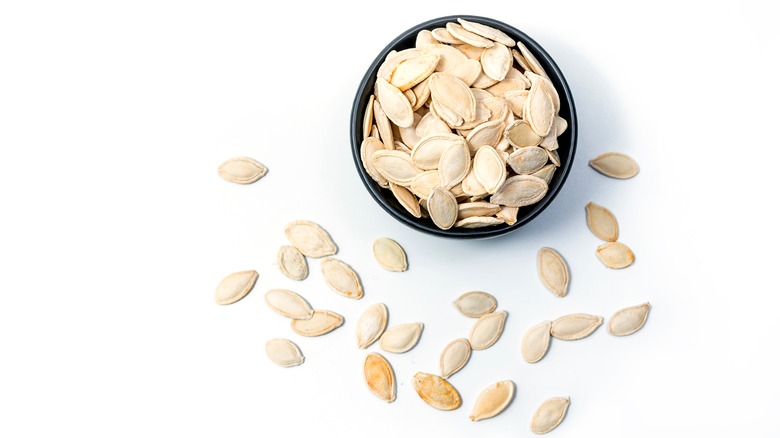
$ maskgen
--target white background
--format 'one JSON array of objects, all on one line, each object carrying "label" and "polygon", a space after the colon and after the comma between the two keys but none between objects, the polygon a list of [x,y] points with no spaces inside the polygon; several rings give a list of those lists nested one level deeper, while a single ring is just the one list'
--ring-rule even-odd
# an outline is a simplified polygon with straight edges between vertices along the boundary
[{"label": "white background", "polygon": [[[0,437],[170,437],[377,436],[532,436],[527,427],[534,407],[550,396],[571,396],[572,404],[566,420],[550,436],[614,437],[699,436],[779,436],[780,385],[778,352],[777,219],[777,15],[755,1],[727,2],[432,2],[410,1],[309,6],[294,2],[181,1],[85,2],[2,1],[0,11]],[[460,13],[494,17],[527,32],[551,53],[570,83],[580,119],[579,147],[569,180],[554,203],[535,222],[504,238],[473,242],[442,240],[411,231],[385,214],[362,187],[350,155],[349,114],[356,87],[377,52],[406,28],[435,17]],[[473,321],[458,314],[450,302],[469,289],[490,291],[510,314],[503,337],[491,350],[475,352],[468,366],[450,379],[465,399],[463,408],[441,413],[422,403],[410,384],[415,371],[437,372],[439,352],[450,340],[467,335]],[[310,219],[326,227],[340,247],[337,257],[351,264],[363,277],[365,299],[349,301],[327,289],[314,259],[309,278],[299,284],[283,277],[274,262],[286,222]],[[406,355],[387,354],[399,379],[397,402],[387,405],[369,393],[361,377],[364,352],[354,345],[355,320],[374,301],[388,304],[391,325],[419,320],[427,324],[419,345]],[[604,327],[582,342],[555,341],[541,363],[529,365],[520,358],[519,341],[528,326],[575,311],[603,315],[649,300],[654,305],[645,329],[625,339],[610,336]],[[345,326],[322,338],[301,338],[262,302],[265,290],[278,287],[296,289],[318,308],[332,309],[346,316]],[[636,251],[636,264],[622,272],[605,269],[593,254],[599,242],[585,227],[584,205],[591,200],[609,207],[620,221],[620,239]],[[535,253],[543,245],[562,251],[573,271],[570,295],[558,300],[542,287],[535,272]],[[501,416],[475,424],[467,416],[480,389],[505,378],[517,383],[517,398]],[[271,169],[265,178],[252,186],[232,185],[216,176],[217,165],[236,154],[253,156]],[[254,292],[233,306],[216,306],[213,288],[228,272],[255,268],[261,275]],[[586,161],[605,151],[622,151],[636,158],[642,169],[636,178],[622,182],[597,175]],[[380,235],[397,239],[409,253],[410,271],[400,274],[382,271],[371,256],[371,242]],[[265,341],[279,336],[292,338],[306,354],[306,364],[288,370],[273,365],[264,354]]]}]

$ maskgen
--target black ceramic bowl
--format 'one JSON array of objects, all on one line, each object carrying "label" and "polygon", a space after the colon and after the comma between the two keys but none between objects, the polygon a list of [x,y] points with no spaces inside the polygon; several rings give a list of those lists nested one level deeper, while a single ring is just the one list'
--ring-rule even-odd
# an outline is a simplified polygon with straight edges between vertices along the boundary
[{"label": "black ceramic bowl", "polygon": [[[361,179],[368,191],[378,204],[394,218],[412,228],[436,236],[462,239],[495,237],[506,234],[519,228],[528,223],[541,213],[554,199],[566,180],[575,154],[578,128],[576,114],[571,92],[565,79],[559,68],[543,48],[526,34],[502,22],[479,16],[460,15],[437,18],[417,25],[402,33],[381,51],[368,69],[359,86],[352,108],[350,126],[350,133],[353,159]],[[390,51],[401,50],[414,47],[417,34],[421,30],[445,27],[446,23],[456,21],[458,17],[471,21],[478,22],[501,30],[515,40],[520,41],[532,52],[549,76],[560,96],[561,103],[559,115],[568,121],[568,129],[558,139],[561,165],[550,182],[548,192],[544,198],[536,204],[519,209],[516,223],[512,225],[502,225],[473,229],[452,228],[448,230],[440,230],[429,218],[416,218],[409,214],[398,202],[390,190],[381,188],[368,174],[361,163],[360,148],[362,141],[362,122],[366,106],[373,91],[378,69]]]}]

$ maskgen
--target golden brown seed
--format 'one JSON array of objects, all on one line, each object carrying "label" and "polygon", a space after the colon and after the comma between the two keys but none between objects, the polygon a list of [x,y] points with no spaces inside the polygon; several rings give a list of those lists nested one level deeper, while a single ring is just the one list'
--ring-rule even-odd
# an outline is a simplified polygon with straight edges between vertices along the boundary
[{"label": "golden brown seed", "polygon": [[456,409],[461,406],[462,400],[458,391],[446,380],[438,376],[421,372],[418,372],[413,379],[414,388],[422,400],[434,408],[447,411]]}]

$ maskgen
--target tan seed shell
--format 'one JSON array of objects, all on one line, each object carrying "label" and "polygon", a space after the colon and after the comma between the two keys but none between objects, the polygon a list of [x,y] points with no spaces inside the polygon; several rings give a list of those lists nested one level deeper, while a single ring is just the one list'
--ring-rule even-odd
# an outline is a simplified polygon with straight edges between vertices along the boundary
[{"label": "tan seed shell", "polygon": [[389,362],[381,355],[377,353],[371,353],[366,356],[364,363],[364,378],[371,392],[381,399],[389,403],[396,399],[396,383],[394,371]]},{"label": "tan seed shell", "polygon": [[500,30],[480,23],[465,20],[465,19],[458,18],[457,20],[462,26],[465,29],[476,34],[497,42],[509,47],[515,46],[515,41],[510,37]]},{"label": "tan seed shell", "polygon": [[405,49],[405,50],[398,51],[392,50],[386,57],[384,62],[380,66],[377,72],[377,77],[389,80],[392,73],[399,64],[405,60],[411,58],[427,54],[424,50],[416,48]]},{"label": "tan seed shell", "polygon": [[538,171],[533,173],[532,175],[540,178],[546,181],[549,186],[557,166],[553,164],[548,164],[543,167]]},{"label": "tan seed shell", "polygon": [[490,202],[497,204],[513,207],[521,207],[534,204],[539,201],[546,195],[548,187],[546,181],[540,178],[529,175],[517,175],[506,180],[496,193],[491,197]]},{"label": "tan seed shell", "polygon": [[372,137],[368,137],[361,143],[361,159],[363,166],[370,177],[382,187],[387,188],[388,186],[388,181],[378,172],[374,166],[371,158],[376,151],[384,150],[384,145],[379,139]]},{"label": "tan seed shell", "polygon": [[359,299],[363,297],[363,292],[360,280],[356,272],[347,264],[339,260],[332,258],[327,258],[322,260],[321,265],[322,274],[327,284],[336,292],[348,298]]},{"label": "tan seed shell", "polygon": [[507,315],[506,310],[487,314],[476,321],[472,328],[469,338],[469,342],[474,350],[484,350],[495,344],[500,337],[503,331],[504,325]]},{"label": "tan seed shell", "polygon": [[547,77],[541,76],[532,72],[527,72],[523,75],[529,80],[529,86],[538,82],[540,82],[539,86],[545,91],[549,94],[552,100],[554,109],[557,114],[560,110],[560,98],[557,91],[551,81]]},{"label": "tan seed shell", "polygon": [[520,51],[525,62],[531,71],[548,79],[548,76],[541,65],[536,58],[530,51],[522,42],[518,41],[517,46]]},{"label": "tan seed shell", "polygon": [[477,34],[476,34],[465,29],[459,24],[452,22],[446,23],[446,28],[449,32],[451,36],[460,41],[471,45],[475,47],[480,47],[485,48],[494,46],[494,42]]},{"label": "tan seed shell", "polygon": [[440,186],[433,189],[427,201],[427,209],[431,218],[435,225],[441,229],[446,230],[452,227],[457,220],[458,204],[453,194]]},{"label": "tan seed shell", "polygon": [[308,257],[317,258],[337,254],[337,247],[327,232],[317,224],[313,222],[302,220],[296,220],[287,224],[285,228],[285,234],[290,243]]},{"label": "tan seed shell", "polygon": [[520,66],[523,70],[524,72],[529,71],[530,71],[530,68],[527,62],[520,52],[516,49],[512,49],[512,53],[515,60]]},{"label": "tan seed shell", "polygon": [[481,185],[477,179],[472,164],[472,167],[467,175],[461,183],[461,190],[467,195],[474,197],[483,197],[487,195],[487,190]]},{"label": "tan seed shell", "polygon": [[474,83],[481,72],[481,65],[479,61],[470,59],[454,66],[445,72],[459,79],[468,86],[470,86]]},{"label": "tan seed shell", "polygon": [[388,315],[387,307],[381,303],[377,303],[369,306],[362,314],[359,318],[357,324],[357,340],[359,348],[364,349],[372,344],[381,337],[387,325]]},{"label": "tan seed shell", "polygon": [[419,322],[398,325],[388,328],[380,338],[380,348],[387,352],[396,353],[404,353],[412,349],[419,341],[423,328],[423,324]]},{"label": "tan seed shell", "polygon": [[[466,121],[471,121],[475,118],[476,112],[476,101],[468,86],[459,79],[452,75],[447,73],[439,72],[431,75],[429,82],[432,97],[438,106],[442,105],[449,108]],[[453,50],[460,54],[457,50]]]},{"label": "tan seed shell", "polygon": [[556,131],[556,135],[559,136],[563,134],[566,130],[568,127],[568,123],[565,119],[561,117],[556,115],[554,124]]},{"label": "tan seed shell", "polygon": [[438,170],[442,155],[452,147],[458,144],[465,144],[464,140],[460,136],[449,133],[440,133],[438,134],[432,134],[421,138],[412,150],[411,158],[413,165],[420,169],[427,170]]},{"label": "tan seed shell", "polygon": [[529,147],[522,147],[513,152],[507,159],[507,163],[517,174],[524,175],[530,175],[542,169],[549,159],[548,153],[545,149],[535,146],[531,146]]},{"label": "tan seed shell", "polygon": [[458,128],[458,134],[464,137],[468,136],[472,129],[490,120],[491,116],[491,112],[486,105],[478,101],[476,107],[476,114],[474,120],[469,122],[464,121]]},{"label": "tan seed shell", "polygon": [[222,305],[227,305],[235,303],[245,297],[253,288],[259,276],[256,270],[246,270],[233,273],[221,280],[216,289],[215,296],[216,303]]},{"label": "tan seed shell", "polygon": [[557,397],[548,399],[539,406],[532,418],[530,428],[533,433],[538,434],[544,434],[549,432],[556,428],[563,420],[570,404],[569,397]]},{"label": "tan seed shell", "polygon": [[469,418],[473,421],[480,421],[486,419],[492,418],[501,413],[510,403],[513,399],[515,390],[515,386],[513,382],[509,380],[497,382],[482,391],[478,396]]},{"label": "tan seed shell", "polygon": [[497,218],[502,220],[508,225],[514,225],[517,221],[518,207],[503,207],[496,215]]},{"label": "tan seed shell", "polygon": [[512,90],[504,93],[503,97],[506,101],[514,115],[518,117],[523,117],[524,105],[528,95],[528,90]]},{"label": "tan seed shell", "polygon": [[633,264],[635,258],[633,252],[625,244],[618,242],[609,242],[598,247],[596,251],[598,258],[608,267],[614,269],[620,269],[625,268]]},{"label": "tan seed shell", "polygon": [[314,311],[306,300],[298,294],[292,291],[284,289],[271,289],[265,295],[265,302],[271,309],[284,316],[293,319],[301,319],[305,320],[311,318]]},{"label": "tan seed shell", "polygon": [[404,145],[408,145],[409,150],[410,152],[412,147],[421,139],[416,133],[416,129],[420,122],[422,118],[422,116],[416,113],[413,114],[414,120],[413,125],[409,127],[405,128],[398,128],[398,130],[401,140]]},{"label": "tan seed shell", "polygon": [[456,222],[454,226],[458,228],[464,228],[469,229],[480,228],[497,225],[504,224],[504,220],[493,217],[478,217],[476,216],[474,217],[465,218]]},{"label": "tan seed shell", "polygon": [[474,161],[473,165],[475,176],[479,182],[489,194],[494,194],[503,184],[507,177],[506,164],[499,155],[495,148],[488,145],[479,148],[474,157]]},{"label": "tan seed shell", "polygon": [[500,121],[505,122],[511,112],[507,102],[504,98],[492,96],[481,101],[481,103],[487,107],[491,114],[488,120],[491,121]]},{"label": "tan seed shell", "polygon": [[531,87],[527,98],[524,104],[523,114],[525,119],[536,134],[542,137],[547,136],[552,126],[555,115],[555,111],[552,99],[543,87],[541,82],[536,82]]},{"label": "tan seed shell", "polygon": [[[451,128],[433,112],[429,112],[423,116],[415,128],[415,133],[419,138],[421,140],[427,137],[438,134],[448,135],[452,134]],[[414,144],[416,146],[419,141]]]},{"label": "tan seed shell", "polygon": [[412,88],[413,93],[415,94],[415,98],[416,102],[412,109],[415,111],[417,111],[424,106],[430,97],[430,91],[428,79],[427,78]]},{"label": "tan seed shell", "polygon": [[530,328],[524,333],[521,344],[521,353],[525,361],[529,363],[535,363],[541,360],[545,355],[549,347],[551,325],[551,321],[545,321]]},{"label": "tan seed shell", "polygon": [[443,44],[436,44],[423,47],[422,52],[426,54],[434,53],[440,55],[440,60],[435,70],[438,72],[445,71],[454,66],[466,60],[466,56],[458,50],[451,46]]},{"label": "tan seed shell", "polygon": [[470,59],[479,61],[482,53],[483,48],[475,47],[465,43],[463,44],[454,45],[453,47],[460,51]]},{"label": "tan seed shell", "polygon": [[373,110],[375,97],[372,93],[369,98],[364,114],[363,123],[363,141],[370,136],[373,123]]},{"label": "tan seed shell", "polygon": [[538,251],[537,258],[537,262],[538,274],[545,287],[558,297],[563,297],[567,295],[569,284],[569,272],[568,267],[563,257],[555,249],[544,247]]},{"label": "tan seed shell", "polygon": [[446,346],[442,352],[440,358],[440,368],[441,374],[445,379],[450,377],[466,365],[471,355],[471,347],[467,339],[460,338],[453,341]]},{"label": "tan seed shell", "polygon": [[402,91],[397,88],[384,79],[380,78],[376,81],[377,93],[377,97],[386,115],[392,122],[400,127],[409,127],[414,123],[412,105]]},{"label": "tan seed shell", "polygon": [[414,388],[422,400],[436,409],[448,411],[459,408],[462,404],[462,400],[457,390],[446,380],[438,376],[421,372],[418,372],[413,379]]},{"label": "tan seed shell", "polygon": [[415,48],[419,49],[427,45],[435,44],[439,44],[439,41],[434,38],[431,31],[425,29],[418,32],[415,43]]},{"label": "tan seed shell", "polygon": [[375,100],[374,103],[374,117],[376,122],[376,126],[379,132],[379,136],[386,150],[394,150],[394,141],[392,127],[390,122],[386,115],[386,114],[379,102]]},{"label": "tan seed shell", "polygon": [[526,78],[507,78],[490,86],[485,90],[487,91],[496,97],[500,97],[504,98],[509,93],[518,93],[526,90],[530,85]]},{"label": "tan seed shell", "polygon": [[436,54],[428,54],[407,59],[398,64],[390,76],[389,83],[398,88],[401,92],[406,91],[426,79],[435,69],[438,64],[440,57]]},{"label": "tan seed shell", "polygon": [[546,148],[546,151],[550,160],[556,167],[560,167],[561,164],[559,155],[557,151],[558,150],[547,150]]},{"label": "tan seed shell", "polygon": [[403,248],[393,239],[383,237],[375,240],[373,244],[373,253],[380,266],[389,271],[398,272],[406,271],[408,267],[406,254]]},{"label": "tan seed shell", "polygon": [[613,242],[617,241],[619,233],[618,224],[616,219],[610,210],[593,202],[589,202],[586,206],[586,214],[587,224],[592,233],[597,237],[608,242]]},{"label": "tan seed shell", "polygon": [[466,203],[458,204],[458,220],[460,220],[471,217],[484,216],[491,216],[496,214],[502,209],[499,205],[486,202],[470,202]]},{"label": "tan seed shell", "polygon": [[224,162],[218,167],[218,175],[227,181],[239,184],[250,184],[255,182],[267,174],[267,168],[262,164],[251,158],[247,157],[235,157]]},{"label": "tan seed shell", "polygon": [[608,327],[611,334],[617,336],[625,336],[633,334],[644,326],[651,307],[648,302],[643,304],[622,309],[615,313],[610,319]]},{"label": "tan seed shell", "polygon": [[463,118],[461,117],[452,110],[439,102],[437,102],[432,98],[429,106],[429,110],[435,114],[443,121],[452,129],[456,128],[462,125],[464,122]]},{"label": "tan seed shell", "polygon": [[413,91],[414,90],[408,89],[404,91],[403,92],[404,96],[406,97],[410,104],[413,109],[416,104],[416,96]]},{"label": "tan seed shell", "polygon": [[495,311],[497,307],[497,301],[494,296],[485,292],[477,291],[472,291],[460,295],[453,303],[456,307],[463,315],[474,318],[479,318]]},{"label": "tan seed shell", "polygon": [[603,317],[579,313],[566,315],[555,320],[552,323],[550,334],[557,339],[566,340],[577,340],[585,338],[595,331],[603,323]]},{"label": "tan seed shell", "polygon": [[372,157],[372,163],[376,170],[388,181],[395,184],[403,186],[408,186],[412,180],[420,171],[415,165],[410,155],[402,151],[390,150],[381,150],[374,153]]},{"label": "tan seed shell", "polygon": [[289,278],[298,281],[305,279],[308,275],[308,268],[306,260],[302,253],[298,249],[293,246],[286,245],[281,247],[280,248],[277,255],[277,263],[282,273]]},{"label": "tan seed shell", "polygon": [[420,207],[416,198],[410,191],[403,187],[392,183],[390,183],[390,188],[391,192],[402,207],[414,217],[419,218],[421,217]]},{"label": "tan seed shell", "polygon": [[601,174],[614,178],[621,179],[626,179],[634,177],[640,171],[637,164],[630,156],[620,153],[610,152],[601,155],[589,161],[589,165]]},{"label": "tan seed shell", "polygon": [[438,171],[434,170],[419,173],[411,182],[410,187],[411,192],[416,196],[423,199],[427,199],[434,187],[441,185],[441,180]]},{"label": "tan seed shell", "polygon": [[479,148],[486,145],[493,147],[498,144],[502,137],[504,129],[504,123],[500,120],[496,120],[486,122],[474,128],[465,139],[472,155],[476,153]]},{"label": "tan seed shell", "polygon": [[448,30],[444,28],[437,28],[431,31],[432,37],[441,43],[450,44],[462,44],[463,42],[452,36]]},{"label": "tan seed shell", "polygon": [[489,77],[482,72],[477,78],[471,86],[478,89],[486,89],[496,84],[498,81]]},{"label": "tan seed shell", "polygon": [[471,164],[471,156],[468,147],[465,142],[460,141],[453,144],[441,155],[438,168],[442,186],[449,190],[461,182],[469,172]]},{"label": "tan seed shell", "polygon": [[486,75],[491,78],[502,82],[506,77],[513,63],[513,58],[510,49],[501,44],[496,44],[492,46],[485,48],[481,56],[480,61],[483,70]]},{"label": "tan seed shell", "polygon": [[292,367],[300,365],[304,362],[304,357],[297,345],[288,339],[280,338],[268,340],[265,346],[266,353],[270,360],[279,366],[284,367]]},{"label": "tan seed shell", "polygon": [[507,126],[504,132],[504,138],[508,140],[510,144],[516,148],[520,148],[536,146],[542,141],[542,137],[536,134],[530,126],[525,120],[519,120]]},{"label": "tan seed shell", "polygon": [[302,336],[311,337],[321,336],[330,332],[343,325],[344,318],[337,313],[325,310],[315,310],[312,315],[308,320],[293,319],[291,322],[291,327],[294,332]]}]

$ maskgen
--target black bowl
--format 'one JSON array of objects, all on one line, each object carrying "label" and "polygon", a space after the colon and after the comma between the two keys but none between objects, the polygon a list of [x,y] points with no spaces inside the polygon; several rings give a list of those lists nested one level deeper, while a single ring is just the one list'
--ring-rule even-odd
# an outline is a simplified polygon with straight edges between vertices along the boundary
[{"label": "black bowl", "polygon": [[[513,231],[528,223],[541,213],[553,200],[559,192],[569,173],[576,149],[577,135],[577,119],[571,92],[565,79],[557,65],[545,50],[526,34],[506,24],[489,18],[465,15],[438,18],[419,24],[402,33],[381,51],[368,69],[359,86],[352,108],[350,126],[350,133],[353,159],[361,179],[368,191],[378,204],[393,217],[411,228],[436,236],[463,239],[496,237]],[[499,29],[517,41],[521,41],[534,55],[547,73],[559,94],[561,100],[559,115],[568,121],[568,129],[558,139],[561,165],[550,182],[548,192],[542,200],[533,205],[519,208],[516,224],[510,225],[502,225],[473,229],[452,228],[448,230],[440,230],[429,218],[415,218],[403,208],[388,189],[383,189],[371,178],[363,167],[360,155],[360,148],[362,141],[362,121],[369,98],[373,91],[378,69],[390,51],[401,50],[414,47],[417,34],[424,29],[433,30],[456,20],[460,18],[480,23]]]}]

